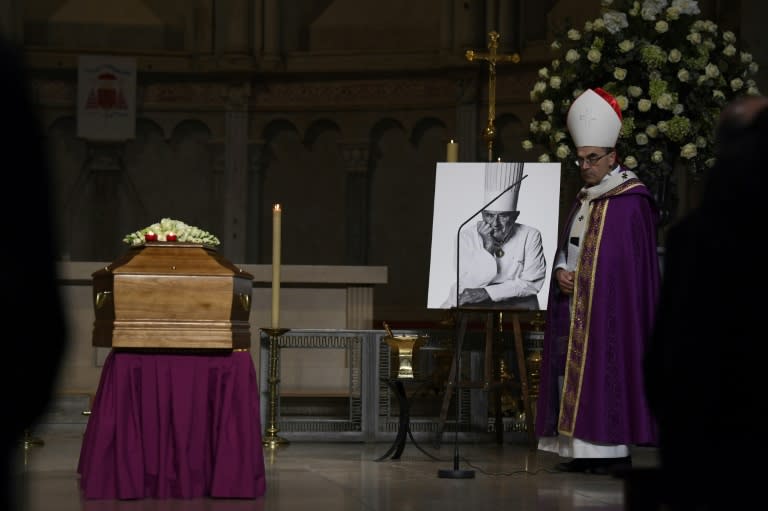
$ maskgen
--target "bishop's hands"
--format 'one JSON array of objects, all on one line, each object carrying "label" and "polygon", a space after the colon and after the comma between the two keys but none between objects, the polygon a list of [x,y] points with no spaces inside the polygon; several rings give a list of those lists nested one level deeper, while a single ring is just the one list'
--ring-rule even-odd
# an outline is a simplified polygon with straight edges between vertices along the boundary
[{"label": "bishop's hands", "polygon": [[459,304],[462,305],[473,304],[483,302],[490,300],[490,296],[484,288],[466,288],[460,293],[459,298]]},{"label": "bishop's hands", "polygon": [[575,272],[569,271],[562,268],[558,268],[555,272],[555,277],[558,283],[559,288],[564,294],[568,295],[572,295],[574,290],[574,286]]}]

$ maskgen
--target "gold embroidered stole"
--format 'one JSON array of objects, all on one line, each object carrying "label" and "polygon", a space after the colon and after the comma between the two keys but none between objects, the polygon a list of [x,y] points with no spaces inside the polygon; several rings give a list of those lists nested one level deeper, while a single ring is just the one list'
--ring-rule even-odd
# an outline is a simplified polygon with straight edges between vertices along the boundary
[{"label": "gold embroidered stole", "polygon": [[569,337],[559,416],[558,431],[562,434],[572,437],[578,413],[585,366],[588,351],[591,314],[595,277],[598,258],[609,201],[604,199],[621,194],[630,189],[643,184],[638,179],[631,179],[600,196],[600,200],[594,200],[589,215],[589,222],[584,232],[583,243],[577,267],[572,299]]}]

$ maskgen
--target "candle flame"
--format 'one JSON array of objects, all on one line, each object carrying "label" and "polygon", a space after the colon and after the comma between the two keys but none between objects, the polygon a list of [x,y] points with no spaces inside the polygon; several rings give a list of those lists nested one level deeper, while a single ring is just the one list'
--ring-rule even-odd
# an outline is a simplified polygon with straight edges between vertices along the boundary
[{"label": "candle flame", "polygon": [[273,209],[275,211],[280,211],[281,209],[281,207],[279,203],[275,203],[277,204],[274,204]]}]

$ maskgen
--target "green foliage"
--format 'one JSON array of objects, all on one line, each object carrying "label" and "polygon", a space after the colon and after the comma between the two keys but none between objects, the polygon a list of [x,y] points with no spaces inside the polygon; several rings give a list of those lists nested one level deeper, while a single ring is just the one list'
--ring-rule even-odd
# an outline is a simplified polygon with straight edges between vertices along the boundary
[{"label": "green foliage", "polygon": [[721,109],[737,95],[759,94],[754,78],[759,68],[750,53],[736,49],[736,36],[730,31],[721,31],[714,22],[701,19],[697,2],[692,0],[646,0],[642,1],[602,0],[602,16],[585,23],[584,28],[565,27],[563,35],[551,45],[556,55],[548,66],[539,70],[538,79],[530,93],[531,100],[540,104],[540,112],[531,120],[528,138],[522,144],[527,151],[539,151],[537,161],[571,162],[575,155],[575,148],[566,130],[566,115],[572,100],[587,88],[601,87],[614,95],[622,109],[623,125],[617,145],[618,154],[624,165],[633,170],[648,183],[667,182],[675,164],[682,163],[693,173],[700,173],[714,164],[714,136]]}]

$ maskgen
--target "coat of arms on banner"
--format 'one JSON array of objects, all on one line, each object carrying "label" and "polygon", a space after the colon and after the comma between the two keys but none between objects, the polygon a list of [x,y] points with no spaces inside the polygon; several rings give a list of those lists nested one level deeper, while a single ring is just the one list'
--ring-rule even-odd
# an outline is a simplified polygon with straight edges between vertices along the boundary
[{"label": "coat of arms on banner", "polygon": [[117,141],[131,139],[135,137],[136,69],[135,59],[122,57],[98,56],[81,56],[79,60],[78,93],[78,117],[77,122],[78,136],[88,139],[99,140],[113,140]]}]

